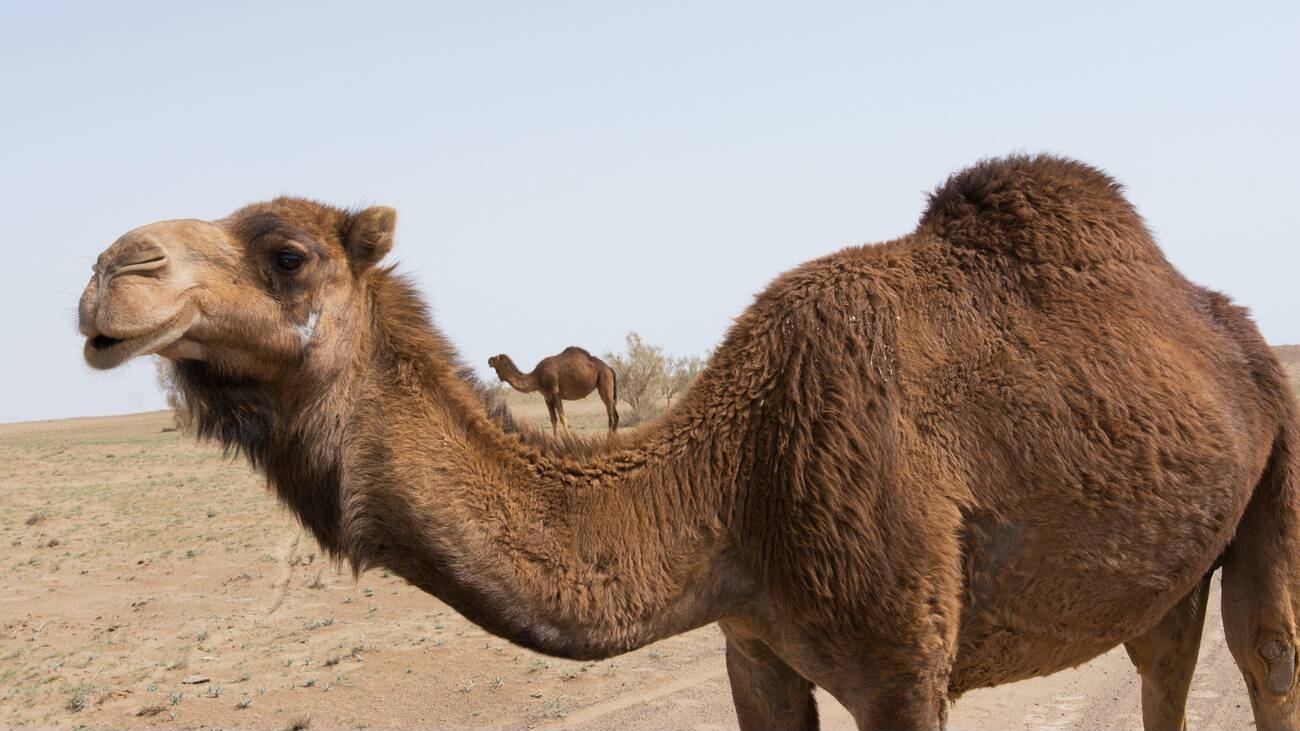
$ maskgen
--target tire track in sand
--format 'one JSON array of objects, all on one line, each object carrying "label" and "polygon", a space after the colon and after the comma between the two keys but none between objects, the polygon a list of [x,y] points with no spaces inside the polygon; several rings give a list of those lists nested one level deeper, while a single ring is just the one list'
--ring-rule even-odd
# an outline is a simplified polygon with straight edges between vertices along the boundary
[{"label": "tire track in sand", "polygon": [[700,684],[726,675],[726,668],[719,663],[705,662],[707,666],[679,677],[667,683],[651,688],[623,695],[582,708],[573,710],[562,718],[532,727],[536,731],[553,731],[574,727],[579,727],[592,721],[642,703],[651,701],[677,693]]},{"label": "tire track in sand", "polygon": [[280,561],[282,568],[280,577],[273,585],[272,601],[265,614],[271,614],[278,610],[285,598],[293,573],[294,557],[302,536],[302,529],[300,528],[286,540],[280,551]]}]

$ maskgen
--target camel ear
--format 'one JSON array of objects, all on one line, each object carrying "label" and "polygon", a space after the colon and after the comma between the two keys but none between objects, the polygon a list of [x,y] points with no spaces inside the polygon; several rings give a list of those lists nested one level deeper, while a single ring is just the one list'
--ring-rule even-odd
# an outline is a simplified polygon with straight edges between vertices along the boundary
[{"label": "camel ear", "polygon": [[397,214],[394,208],[383,206],[375,206],[366,209],[351,217],[346,237],[345,246],[346,252],[355,272],[360,273],[365,271],[382,259],[393,246]]}]

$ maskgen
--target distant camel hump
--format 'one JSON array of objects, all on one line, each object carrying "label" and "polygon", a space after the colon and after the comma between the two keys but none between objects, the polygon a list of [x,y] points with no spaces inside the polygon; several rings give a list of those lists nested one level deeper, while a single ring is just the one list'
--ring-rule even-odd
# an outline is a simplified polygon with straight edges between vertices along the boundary
[{"label": "distant camel hump", "polygon": [[1028,263],[1086,266],[1109,261],[1155,262],[1164,260],[1139,214],[1123,195],[1122,185],[1097,168],[1066,158],[1042,154],[1012,156],[985,160],[956,173],[932,193],[920,223],[953,245],[1000,253]]}]

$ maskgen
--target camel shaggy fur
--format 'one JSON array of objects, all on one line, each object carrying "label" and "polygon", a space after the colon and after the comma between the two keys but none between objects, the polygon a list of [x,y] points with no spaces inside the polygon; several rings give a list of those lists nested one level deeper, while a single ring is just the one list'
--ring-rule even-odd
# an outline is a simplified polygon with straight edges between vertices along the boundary
[{"label": "camel shaggy fur", "polygon": [[393,244],[396,213],[383,206],[352,212],[290,197],[252,205],[218,221],[162,221],[127,233],[102,254],[80,305],[88,363],[107,369],[145,352],[164,356],[198,432],[246,455],[322,544],[360,570],[381,565],[440,598],[492,633],[538,651],[571,658],[605,658],[714,621],[721,624],[737,713],[744,728],[815,728],[814,685],[842,701],[863,728],[942,727],[949,703],[967,690],[1055,672],[1125,643],[1142,678],[1144,723],[1150,728],[1179,727],[1197,652],[1209,575],[1221,565],[1226,639],[1245,679],[1259,728],[1295,728],[1300,722],[1295,684],[1300,537],[1300,475],[1295,406],[1281,369],[1243,309],[1183,278],[1166,260],[1116,182],[1087,165],[1047,155],[980,162],[936,189],[916,231],[887,243],[847,248],[780,275],[738,319],[693,386],[662,418],[631,434],[593,441],[549,439],[487,412],[483,391],[433,324],[414,286],[379,263]]}]

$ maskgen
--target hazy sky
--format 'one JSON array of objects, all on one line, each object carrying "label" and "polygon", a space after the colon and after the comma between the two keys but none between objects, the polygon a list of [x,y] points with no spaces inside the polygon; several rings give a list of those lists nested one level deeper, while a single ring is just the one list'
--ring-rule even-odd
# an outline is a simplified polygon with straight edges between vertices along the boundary
[{"label": "hazy sky", "polygon": [[289,192],[343,205],[384,203],[400,210],[396,259],[419,279],[445,330],[482,372],[489,355],[505,350],[524,366],[571,343],[599,352],[619,346],[629,329],[681,355],[711,348],[755,293],[784,268],[847,245],[892,238],[913,228],[927,192],[952,171],[988,155],[1049,150],[1101,165],[1121,180],[1180,270],[1248,305],[1271,343],[1300,342],[1300,242],[1294,222],[1300,199],[1300,3],[951,3],[841,3],[419,3],[43,3],[0,0],[0,192],[7,257],[0,297],[5,332],[0,357],[0,422],[161,408],[150,361],[102,375],[82,365],[75,304],[97,253],[129,228],[163,218],[222,216],[245,203]]}]

